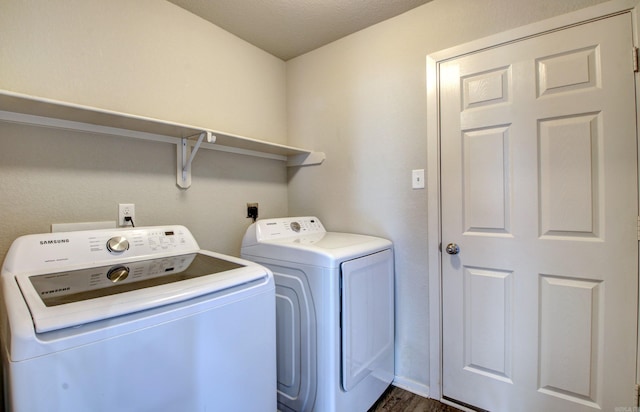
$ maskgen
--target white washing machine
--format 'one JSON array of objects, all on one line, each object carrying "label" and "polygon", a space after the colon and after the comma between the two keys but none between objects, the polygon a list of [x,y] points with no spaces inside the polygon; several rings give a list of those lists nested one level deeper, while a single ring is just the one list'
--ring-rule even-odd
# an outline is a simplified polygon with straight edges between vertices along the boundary
[{"label": "white washing machine", "polygon": [[274,274],[276,285],[278,407],[280,411],[353,412],[366,412],[389,386],[394,376],[394,273],[393,244],[386,239],[354,234],[327,232],[316,216],[259,220],[248,228],[243,240],[241,257],[268,267]]},{"label": "white washing machine", "polygon": [[0,325],[6,410],[14,412],[125,411],[256,411],[273,412],[276,408],[275,315],[275,288],[271,271],[254,263],[200,249],[190,232],[181,225],[127,229],[112,229],[22,236],[13,243],[6,257],[1,274],[2,301]]}]

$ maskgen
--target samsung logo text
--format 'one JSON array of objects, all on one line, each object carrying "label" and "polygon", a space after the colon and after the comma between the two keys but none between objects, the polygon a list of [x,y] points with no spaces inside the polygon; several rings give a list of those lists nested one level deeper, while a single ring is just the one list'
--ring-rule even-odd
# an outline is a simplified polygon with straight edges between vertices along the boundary
[{"label": "samsung logo text", "polygon": [[68,239],[55,239],[53,240],[48,240],[40,241],[40,245],[49,245],[65,243],[69,243],[71,241]]}]

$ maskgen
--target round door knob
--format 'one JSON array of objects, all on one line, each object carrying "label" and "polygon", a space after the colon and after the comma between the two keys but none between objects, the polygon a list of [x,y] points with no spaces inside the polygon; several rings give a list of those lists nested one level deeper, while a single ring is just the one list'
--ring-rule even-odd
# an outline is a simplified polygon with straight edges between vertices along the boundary
[{"label": "round door knob", "polygon": [[109,279],[114,283],[116,283],[127,278],[129,273],[129,269],[127,267],[123,266],[117,266],[110,269],[107,274],[108,279]]},{"label": "round door knob", "polygon": [[116,236],[109,239],[106,246],[109,251],[115,253],[121,253],[125,251],[129,248],[129,244],[128,240],[124,237],[120,236]]},{"label": "round door knob", "polygon": [[460,249],[458,245],[454,243],[449,243],[446,247],[445,249],[447,253],[451,255],[455,255],[459,253],[460,251]]}]

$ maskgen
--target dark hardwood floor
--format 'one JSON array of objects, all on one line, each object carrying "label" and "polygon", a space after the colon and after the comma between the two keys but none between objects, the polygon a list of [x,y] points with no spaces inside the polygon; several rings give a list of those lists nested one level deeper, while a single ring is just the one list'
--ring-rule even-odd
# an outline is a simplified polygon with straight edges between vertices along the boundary
[{"label": "dark hardwood floor", "polygon": [[392,385],[368,412],[459,412],[459,410],[451,406],[444,404],[432,399],[427,399]]}]

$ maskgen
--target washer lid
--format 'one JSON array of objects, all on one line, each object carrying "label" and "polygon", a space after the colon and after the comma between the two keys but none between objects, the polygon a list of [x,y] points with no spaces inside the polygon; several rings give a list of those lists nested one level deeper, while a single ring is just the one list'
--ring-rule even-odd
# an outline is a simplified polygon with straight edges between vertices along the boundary
[{"label": "washer lid", "polygon": [[31,313],[36,332],[44,332],[82,324],[182,301],[207,294],[224,291],[238,285],[269,280],[265,268],[209,251],[144,260],[125,262],[107,266],[94,267],[44,274],[19,274],[15,277]]}]

